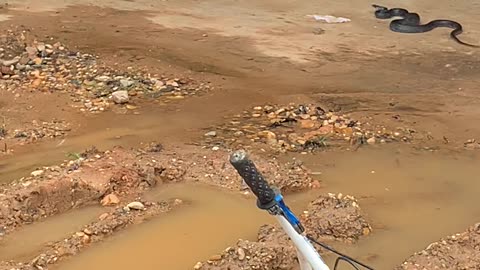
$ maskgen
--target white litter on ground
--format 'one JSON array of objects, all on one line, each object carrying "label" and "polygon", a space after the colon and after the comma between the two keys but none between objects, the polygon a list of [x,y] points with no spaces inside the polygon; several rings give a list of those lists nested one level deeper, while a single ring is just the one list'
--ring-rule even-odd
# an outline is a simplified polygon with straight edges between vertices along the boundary
[{"label": "white litter on ground", "polygon": [[314,18],[316,21],[320,21],[328,23],[341,23],[350,22],[351,20],[347,18],[341,17],[337,17],[329,15],[308,15],[306,16]]}]

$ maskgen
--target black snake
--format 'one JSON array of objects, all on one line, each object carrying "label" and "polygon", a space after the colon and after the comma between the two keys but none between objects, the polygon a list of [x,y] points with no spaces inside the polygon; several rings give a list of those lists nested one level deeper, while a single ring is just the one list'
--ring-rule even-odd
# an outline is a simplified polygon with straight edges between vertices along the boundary
[{"label": "black snake", "polygon": [[450,35],[452,39],[461,44],[466,46],[480,48],[480,46],[466,43],[460,40],[457,36],[462,33],[463,29],[461,24],[457,22],[450,20],[433,20],[426,24],[420,24],[420,16],[416,13],[410,13],[408,10],[400,8],[394,8],[390,9],[382,6],[376,5],[372,5],[376,9],[375,13],[375,17],[379,19],[389,19],[395,17],[400,17],[403,19],[396,19],[390,22],[390,29],[395,32],[408,33],[422,33],[430,31],[438,27],[445,27],[453,29]]}]

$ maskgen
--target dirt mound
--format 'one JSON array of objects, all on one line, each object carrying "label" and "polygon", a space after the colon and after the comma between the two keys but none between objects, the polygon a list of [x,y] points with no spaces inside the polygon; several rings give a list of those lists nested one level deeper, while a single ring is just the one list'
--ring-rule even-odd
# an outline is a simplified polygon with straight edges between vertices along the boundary
[{"label": "dirt mound", "polygon": [[[198,263],[194,269],[222,270],[227,269],[265,269],[280,270],[293,269],[297,263],[296,256],[296,252],[288,237],[278,225],[265,225],[260,228],[258,235],[258,242],[251,242],[240,240],[235,247],[230,247],[221,255],[214,256],[204,263]],[[338,240],[352,242],[358,239],[363,235],[369,234],[371,230],[370,226],[362,215],[355,199],[350,196],[346,196],[329,194],[328,196],[321,196],[309,204],[306,213],[300,217],[307,233],[319,240]]]},{"label": "dirt mound", "polygon": [[210,128],[211,132],[207,133],[203,139],[203,143],[209,146],[221,146],[227,148],[249,147],[256,148],[267,147],[273,151],[282,152],[290,151],[295,152],[313,151],[331,146],[352,146],[357,147],[362,144],[369,144],[395,142],[410,142],[416,135],[414,130],[404,127],[400,127],[395,130],[389,130],[385,127],[368,123],[363,123],[346,115],[324,109],[318,105],[312,104],[305,105],[292,103],[288,105],[268,105],[255,107],[251,110],[245,111],[240,115],[232,116],[230,121],[223,125]]},{"label": "dirt mound", "polygon": [[235,247],[228,247],[223,254],[212,256],[206,263],[198,263],[193,269],[225,270],[259,269],[272,270],[283,270],[292,269],[292,267],[296,261],[296,252],[293,247],[279,245],[275,243],[263,243],[240,240]]},{"label": "dirt mound", "polygon": [[21,225],[30,223],[49,216],[64,212],[70,209],[90,204],[98,204],[104,195],[114,192],[121,197],[134,196],[151,185],[147,183],[146,168],[136,164],[135,153],[118,148],[107,152],[89,151],[78,155],[77,159],[66,162],[58,166],[46,167],[32,172],[30,176],[21,179],[4,188],[0,196],[0,227],[7,232],[12,230]]},{"label": "dirt mound", "polygon": [[400,270],[440,269],[480,269],[480,222],[469,228],[465,232],[456,234],[429,245],[427,248],[420,252],[415,254],[400,266],[395,269]]},{"label": "dirt mound", "polygon": [[368,235],[372,229],[363,215],[355,198],[348,195],[344,196],[341,194],[336,195],[330,194],[327,196],[322,196],[310,203],[302,218],[304,226],[308,229],[308,233],[316,239],[325,240],[333,239],[353,242],[357,240],[362,236]]},{"label": "dirt mound", "polygon": [[[146,153],[145,155],[155,160],[154,170],[156,179],[159,183],[186,182],[201,182],[237,191],[245,190],[247,187],[243,182],[241,178],[229,162],[228,158],[230,153],[225,151],[218,150],[214,151],[206,149],[193,148],[178,151],[166,150],[161,153]],[[321,185],[309,176],[309,172],[299,161],[294,161],[286,163],[282,163],[275,159],[267,159],[253,154],[250,157],[255,163],[259,170],[266,178],[269,183],[287,193],[313,188],[317,188]]]}]

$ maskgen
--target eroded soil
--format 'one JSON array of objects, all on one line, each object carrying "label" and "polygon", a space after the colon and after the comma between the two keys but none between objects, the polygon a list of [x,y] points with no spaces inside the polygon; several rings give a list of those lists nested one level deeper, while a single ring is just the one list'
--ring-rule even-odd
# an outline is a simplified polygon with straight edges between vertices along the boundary
[{"label": "eroded soil", "polygon": [[[250,1],[106,1],[7,1],[0,2],[1,115],[0,132],[1,143],[0,244],[10,243],[22,229],[50,220],[55,216],[93,207],[104,213],[79,229],[26,248],[24,255],[12,256],[0,262],[1,269],[83,269],[84,265],[122,270],[134,267],[183,269],[187,266],[197,269],[295,269],[295,250],[275,225],[263,222],[256,216],[243,211],[244,218],[258,221],[242,234],[221,228],[225,242],[210,242],[212,246],[189,254],[165,253],[164,264],[154,264],[155,258],[142,257],[142,264],[128,257],[138,251],[113,248],[126,242],[161,250],[177,250],[173,239],[151,244],[144,233],[141,241],[128,242],[141,223],[154,224],[163,218],[187,211],[186,217],[172,222],[186,222],[189,226],[168,226],[171,236],[203,234],[207,231],[198,221],[201,211],[220,211],[179,195],[166,187],[173,185],[198,191],[198,196],[227,203],[228,199],[196,188],[196,184],[211,186],[222,192],[246,197],[250,203],[254,199],[226,158],[231,150],[245,147],[267,179],[293,201],[297,195],[303,198],[296,209],[310,234],[352,254],[380,269],[479,269],[478,226],[472,226],[466,232],[442,239],[478,222],[472,192],[477,189],[475,164],[480,146],[479,109],[479,53],[475,50],[455,44],[442,29],[420,35],[403,35],[388,31],[388,22],[375,20],[369,2],[337,3],[308,1],[265,3]],[[477,3],[437,1],[405,2],[405,7],[430,19],[448,16],[463,23],[462,39],[473,44],[480,25],[475,19]],[[351,22],[340,24],[321,24],[306,15],[327,14],[351,18]],[[400,243],[399,249],[378,249],[379,244],[413,235],[426,235]],[[188,240],[200,249],[209,244],[201,237],[189,236]],[[157,189],[173,193],[161,199],[147,195]],[[405,214],[404,208],[415,209],[425,217]],[[227,211],[219,219],[228,219],[235,212]],[[450,220],[439,226],[434,223],[442,218]],[[106,251],[102,259],[92,254]],[[148,233],[155,233],[153,227],[144,227]],[[426,250],[408,256],[425,246]],[[388,0],[384,5],[399,5]],[[426,164],[423,168],[409,164]],[[235,244],[238,235],[245,236]]]}]

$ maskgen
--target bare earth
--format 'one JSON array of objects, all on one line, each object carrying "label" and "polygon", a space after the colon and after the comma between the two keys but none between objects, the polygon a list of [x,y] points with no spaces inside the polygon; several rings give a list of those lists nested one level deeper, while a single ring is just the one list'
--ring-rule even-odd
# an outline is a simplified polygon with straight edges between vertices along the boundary
[{"label": "bare earth", "polygon": [[[480,51],[454,43],[445,28],[414,36],[390,32],[387,21],[376,20],[369,1],[283,1],[272,3],[227,0],[195,1],[111,0],[106,1],[0,0],[0,187],[0,253],[0,269],[79,269],[90,266],[121,270],[136,267],[144,269],[296,269],[294,251],[277,227],[243,210],[254,207],[253,198],[226,160],[231,149],[247,148],[269,181],[291,197],[308,230],[317,238],[348,251],[378,269],[480,269],[479,231],[476,201],[480,131]],[[459,37],[466,42],[479,44],[480,23],[476,18],[480,3],[439,1],[406,1],[400,6],[419,13],[424,21],[448,17],[462,23],[465,32]],[[41,224],[92,206],[95,210],[85,212],[90,222],[78,219],[78,229],[59,237],[52,233],[47,242],[33,237],[20,255],[11,245],[25,230],[48,236],[50,231],[40,232]],[[166,216],[180,216],[177,226],[186,231],[172,231],[172,240],[153,244],[147,236],[138,250],[128,249],[123,257],[116,248],[139,228],[155,231],[153,227],[139,227],[160,220]],[[248,229],[217,228],[220,239],[200,242],[213,225],[201,225],[200,214],[214,215],[217,208],[202,205],[202,200],[214,201],[233,217],[235,213],[226,207],[234,204],[252,224]],[[308,16],[314,14],[347,17],[352,21],[339,24],[320,23]],[[176,240],[185,237],[199,250],[185,254],[176,253]],[[381,248],[382,243],[395,246],[394,240],[402,241],[397,250]],[[170,194],[158,200],[148,196],[163,190]],[[161,250],[151,258],[134,259],[153,250]],[[179,186],[186,192],[177,196],[169,186]],[[378,4],[396,8],[400,4],[390,0]],[[238,207],[235,200],[247,199],[250,204]],[[198,183],[216,191],[201,192]],[[204,219],[229,220],[228,215]],[[405,213],[407,209],[419,212],[416,216]],[[115,264],[105,258],[117,258]]]}]

